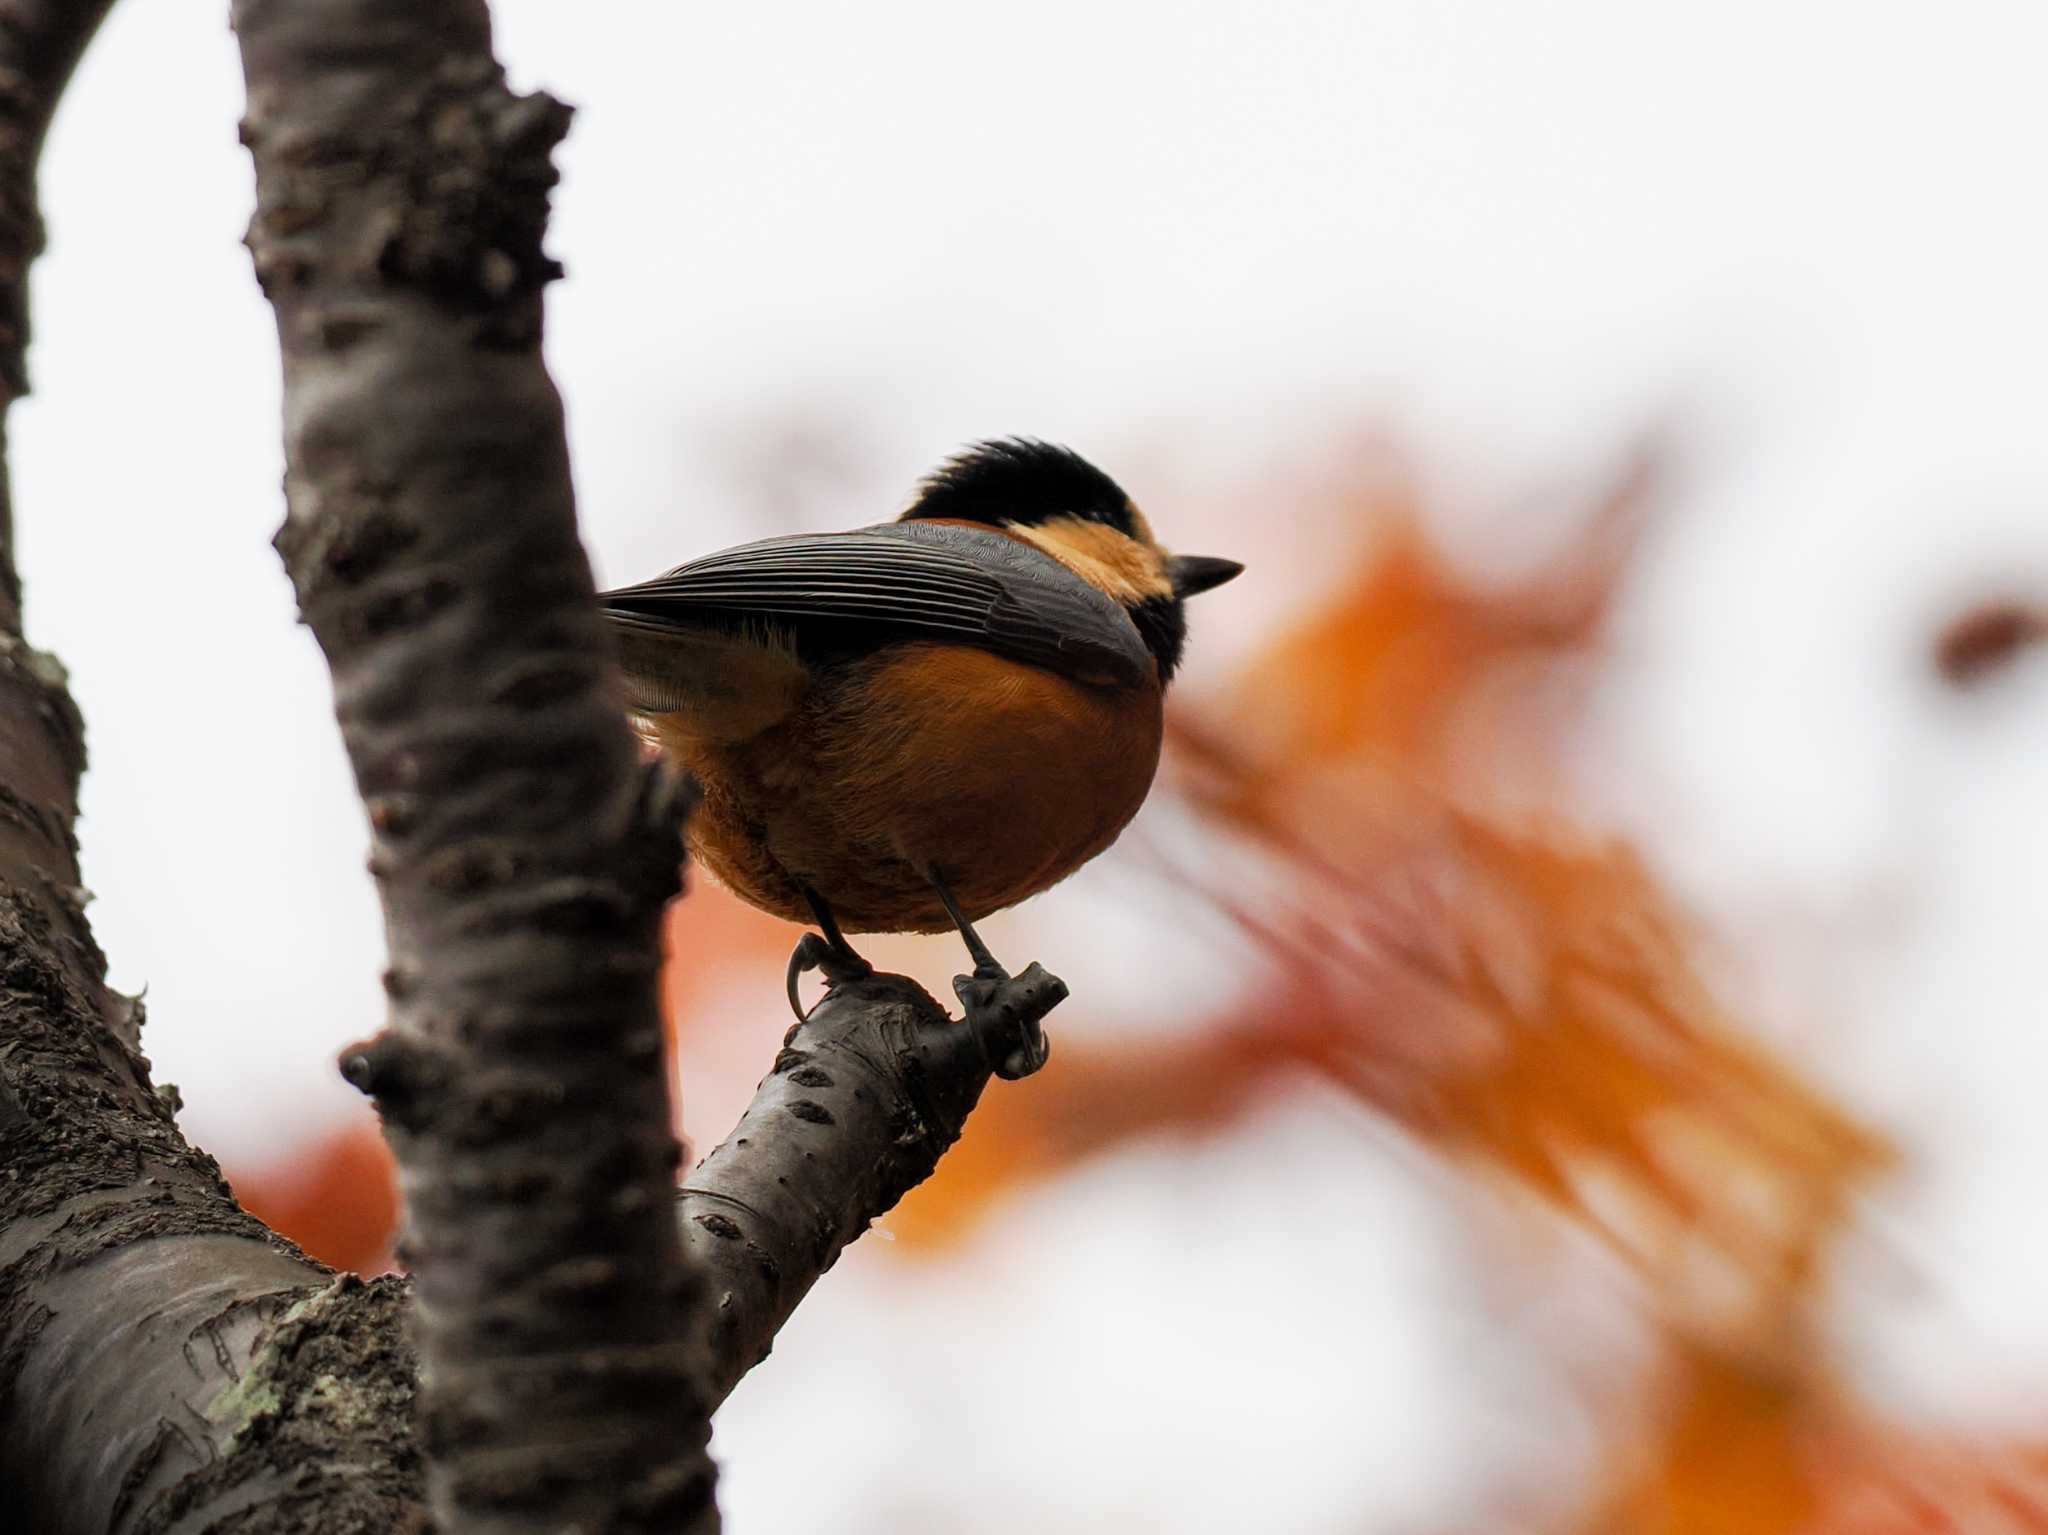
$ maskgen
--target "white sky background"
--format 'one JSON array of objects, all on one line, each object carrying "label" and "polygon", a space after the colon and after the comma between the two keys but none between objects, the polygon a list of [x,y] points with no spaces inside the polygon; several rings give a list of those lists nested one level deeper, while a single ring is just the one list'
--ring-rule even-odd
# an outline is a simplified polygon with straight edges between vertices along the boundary
[{"label": "white sky background", "polygon": [[[1171,540],[1253,560],[1252,573],[1199,613],[1190,671],[1212,673],[1338,569],[1266,502],[1343,424],[1388,419],[1437,451],[1453,546],[1479,557],[1555,531],[1534,490],[1600,470],[1636,427],[1679,406],[1702,448],[1619,626],[1626,659],[1584,752],[1588,785],[1725,934],[1734,980],[1853,1100],[1928,1154],[1873,1222],[1884,1233],[1843,1309],[1845,1339],[1887,1400],[1972,1415],[2035,1408],[2048,1365],[2043,1016],[2048,680],[2039,664],[1972,700],[1941,698],[1924,673],[1930,624],[1986,584],[2048,593],[2048,217],[2042,210],[2048,23],[2032,4],[1248,3],[669,6],[500,0],[500,48],[516,80],[578,103],[551,243],[571,274],[551,295],[549,357],[566,399],[584,521],[602,580],[627,580],[771,527],[848,525],[888,515],[915,475],[964,439],[1017,430],[1071,441],[1123,477]],[[220,5],[124,0],[82,69],[44,161],[52,253],[35,269],[35,386],[12,435],[32,634],[68,662],[92,735],[83,832],[94,919],[120,985],[150,988],[148,1049],[203,1144],[244,1164],[349,1106],[330,1057],[380,1021],[378,922],[324,674],[267,540],[280,518],[275,341],[238,240],[250,200],[237,63]],[[1269,1366],[1192,1357],[1187,1344],[1264,1291],[1298,1367],[1271,1431],[1209,1447],[1272,1495],[1273,1529],[1405,1528],[1469,1485],[1474,1428],[1527,1359],[1465,1336],[1434,1310],[1462,1239],[1414,1186],[1422,1174],[1333,1110],[1304,1107],[1185,1162],[1159,1148],[1114,1160],[1019,1218],[973,1262],[1038,1264],[1028,1288],[932,1277],[913,1308],[868,1293],[903,1280],[871,1258],[835,1275],[720,1427],[736,1532],[792,1528],[822,1492],[747,1474],[777,1433],[819,1442],[851,1419],[896,1446],[958,1427],[962,1355],[1039,1362],[1038,1395],[976,1412],[977,1481],[865,1492],[867,1525],[994,1528],[1242,1528],[1247,1509],[1145,1453],[1215,1415],[1209,1372]],[[1299,1205],[1274,1231],[1314,1233],[1323,1279],[1226,1262],[1243,1159],[1336,1138],[1358,1148],[1358,1181],[1256,1192]],[[1081,989],[1132,996],[1134,967],[1096,938],[1146,886],[1112,865],[1012,921]],[[1122,1354],[1070,1350],[1088,1298],[1159,1313]],[[1061,1418],[1080,1399],[1157,1430],[1112,1456]],[[1512,1478],[1561,1448],[1488,1434],[1496,1474]],[[876,1401],[888,1349],[921,1362],[918,1388]],[[1358,1353],[1293,1336],[1314,1315],[1344,1318]],[[989,1490],[1016,1484],[1016,1523],[988,1522]],[[871,1315],[862,1344],[836,1341],[832,1321]],[[793,441],[809,468],[771,473]]]}]

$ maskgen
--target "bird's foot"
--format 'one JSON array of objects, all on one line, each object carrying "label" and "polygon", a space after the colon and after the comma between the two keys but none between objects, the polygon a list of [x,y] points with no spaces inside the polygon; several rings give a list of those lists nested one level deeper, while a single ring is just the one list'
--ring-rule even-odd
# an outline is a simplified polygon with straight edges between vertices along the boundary
[{"label": "bird's foot", "polygon": [[789,1003],[799,1023],[808,1016],[800,1001],[798,988],[799,978],[806,971],[818,969],[824,977],[828,992],[840,985],[866,978],[874,973],[873,966],[843,943],[836,946],[820,934],[807,932],[801,937],[790,958],[786,976],[786,986]]},{"label": "bird's foot", "polygon": [[1049,1044],[1042,1027],[1043,1017],[1069,995],[1066,983],[1034,961],[1014,978],[992,959],[978,965],[972,975],[955,976],[954,989],[965,1011],[965,1019],[994,1075],[1009,1081],[1035,1074],[1049,1059]]}]

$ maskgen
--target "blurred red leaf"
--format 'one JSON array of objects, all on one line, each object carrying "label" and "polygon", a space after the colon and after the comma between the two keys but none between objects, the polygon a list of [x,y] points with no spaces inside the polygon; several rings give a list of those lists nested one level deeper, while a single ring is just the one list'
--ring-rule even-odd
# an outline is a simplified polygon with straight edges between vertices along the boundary
[{"label": "blurred red leaf", "polygon": [[1934,656],[1937,669],[1946,681],[1960,688],[1972,687],[2014,663],[2026,650],[2048,638],[2048,611],[2036,604],[2008,601],[1987,601],[1963,613],[1944,626],[1935,639]]},{"label": "blurred red leaf", "polygon": [[372,1275],[389,1269],[399,1213],[394,1164],[375,1124],[357,1123],[323,1137],[287,1163],[230,1178],[242,1206],[319,1260],[339,1268]]}]

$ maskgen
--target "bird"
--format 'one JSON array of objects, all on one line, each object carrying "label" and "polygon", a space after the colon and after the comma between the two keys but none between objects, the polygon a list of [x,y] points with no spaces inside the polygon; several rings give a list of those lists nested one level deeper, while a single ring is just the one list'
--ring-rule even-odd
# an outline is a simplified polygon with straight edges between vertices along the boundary
[{"label": "bird", "polygon": [[786,989],[800,1021],[799,975],[821,968],[829,988],[872,973],[847,933],[958,931],[983,984],[1009,980],[972,923],[1044,890],[1108,848],[1146,800],[1161,756],[1164,696],[1184,657],[1187,599],[1234,579],[1244,567],[1231,559],[1168,553],[1137,506],[1110,476],[1071,449],[1027,437],[975,442],[924,478],[896,520],[845,531],[773,537],[713,553],[599,597],[625,680],[627,705],[662,756],[701,790],[685,839],[697,862],[747,903],[794,923],[816,922],[790,957]]}]

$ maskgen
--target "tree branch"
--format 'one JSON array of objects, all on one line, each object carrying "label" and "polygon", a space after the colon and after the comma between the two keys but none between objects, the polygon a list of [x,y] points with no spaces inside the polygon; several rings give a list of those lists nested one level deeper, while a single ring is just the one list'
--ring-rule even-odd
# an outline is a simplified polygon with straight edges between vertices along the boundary
[{"label": "tree branch", "polygon": [[[34,181],[40,150],[60,96],[79,58],[112,0],[11,0],[0,12],[0,418],[11,403],[29,391],[24,356],[29,336],[26,271],[45,243]],[[20,635],[19,584],[13,558],[11,504],[4,478],[0,476],[0,633]]]},{"label": "tree branch", "polygon": [[716,1404],[770,1350],[774,1337],[814,1282],[867,1227],[933,1172],[991,1079],[990,1065],[971,1032],[904,976],[878,975],[836,988],[786,1040],[739,1126],[693,1172],[678,1196],[685,1252],[707,1285],[710,1323],[705,1398]]},{"label": "tree branch", "polygon": [[285,374],[287,520],[277,542],[334,676],[338,718],[375,835],[372,858],[391,940],[389,1031],[345,1058],[350,1078],[375,1096],[402,1171],[423,1367],[422,1428],[435,1518],[447,1530],[683,1530],[715,1527],[708,1429],[689,1332],[695,1296],[670,1210],[676,1161],[656,1000],[657,922],[679,879],[681,799],[640,766],[577,535],[560,405],[539,357],[542,288],[558,271],[541,251],[551,164],[569,112],[548,97],[512,95],[493,59],[482,0],[237,0],[259,202],[248,243],[278,319]]},{"label": "tree branch", "polygon": [[[260,186],[251,252],[278,313],[285,366],[290,515],[278,543],[336,675],[338,712],[370,813],[393,947],[391,1032],[349,1053],[346,1069],[376,1096],[404,1166],[434,1392],[425,1410],[444,1528],[704,1528],[713,1523],[705,1419],[843,1247],[935,1167],[989,1078],[974,1037],[900,976],[843,988],[792,1035],[746,1117],[671,1206],[673,1162],[651,989],[656,914],[675,886],[680,805],[635,766],[576,543],[558,405],[538,361],[547,157],[567,115],[551,101],[510,96],[490,59],[485,10],[471,0],[243,0],[238,9]],[[233,1526],[240,1532],[413,1529],[424,1519],[402,1283],[334,1278],[237,1208],[211,1160],[182,1140],[138,1050],[140,1006],[109,991],[82,908],[73,827],[84,734],[57,665],[22,642],[0,456],[0,1161],[0,1484],[8,1511],[55,1535]],[[25,269],[40,243],[33,166],[56,97],[108,0],[0,0],[0,409],[24,390]],[[688,1344],[689,1303],[709,1285],[713,1300]]]},{"label": "tree branch", "polygon": [[[396,1328],[396,1285],[337,1282],[236,1207],[213,1161],[184,1142],[138,1051],[140,1007],[104,987],[104,961],[84,920],[73,826],[84,751],[82,727],[58,664],[24,642],[0,460],[0,1167],[0,1500],[9,1524],[54,1535],[207,1526],[232,1513],[246,1532],[399,1528],[419,1500],[404,1427],[414,1367]],[[35,159],[60,92],[108,0],[10,0],[0,6],[0,409],[25,391],[26,267],[42,243],[34,196]],[[304,1347],[311,1328],[330,1341]]]}]

